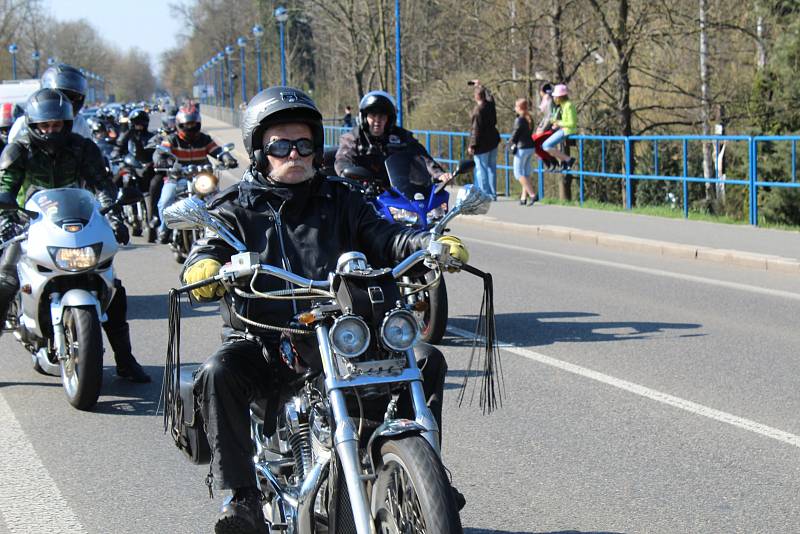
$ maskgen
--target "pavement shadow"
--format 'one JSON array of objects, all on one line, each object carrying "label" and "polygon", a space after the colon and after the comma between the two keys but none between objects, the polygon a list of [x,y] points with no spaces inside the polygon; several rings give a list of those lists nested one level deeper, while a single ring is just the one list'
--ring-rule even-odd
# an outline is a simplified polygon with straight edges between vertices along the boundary
[{"label": "pavement shadow", "polygon": [[0,381],[0,388],[9,387],[39,386],[56,387],[61,387],[62,385],[60,378],[53,376],[54,382],[23,381]]},{"label": "pavement shadow", "polygon": [[[128,320],[155,320],[166,319],[168,316],[168,296],[165,292],[164,294],[146,295],[127,295],[128,309]],[[213,315],[219,315],[219,305],[215,303],[199,305],[190,305],[188,299],[181,299],[181,314],[182,318],[199,317]]]},{"label": "pavement shadow", "polygon": [[[534,345],[541,346],[554,344],[560,342],[609,342],[646,340],[658,334],[674,333],[682,337],[705,335],[697,332],[681,332],[700,329],[702,324],[634,321],[599,321],[595,320],[579,321],[575,320],[559,321],[557,319],[573,319],[599,317],[599,314],[586,312],[549,312],[539,313],[526,312],[497,314],[496,319],[498,338],[504,342],[528,346]],[[474,317],[451,317],[448,321],[449,325],[473,332],[475,328],[475,321]],[[448,338],[448,342],[455,346],[472,345],[471,341]]]},{"label": "pavement shadow", "polygon": [[623,534],[623,533],[607,531],[583,531],[573,530],[551,531],[507,531],[483,529],[465,528],[463,530],[464,534]]},{"label": "pavement shadow", "polygon": [[151,416],[156,415],[160,398],[161,388],[164,370],[163,366],[142,366],[151,378],[151,383],[138,384],[116,376],[115,367],[111,365],[104,368],[103,383],[98,402],[90,411],[103,414],[134,416]]}]

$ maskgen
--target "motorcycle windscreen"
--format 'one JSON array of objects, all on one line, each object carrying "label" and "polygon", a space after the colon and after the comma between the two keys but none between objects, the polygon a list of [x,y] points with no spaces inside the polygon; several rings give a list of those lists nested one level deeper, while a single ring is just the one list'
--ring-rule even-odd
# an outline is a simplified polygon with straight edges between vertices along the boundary
[{"label": "motorcycle windscreen", "polygon": [[425,199],[430,195],[432,181],[424,160],[421,156],[407,152],[399,152],[390,156],[386,159],[385,164],[391,186],[397,190],[405,197],[410,200],[414,199],[416,194],[422,194]]},{"label": "motorcycle windscreen", "polygon": [[95,197],[85,189],[69,188],[42,190],[31,196],[29,202],[33,202],[42,214],[54,224],[60,226],[67,222],[84,224],[88,224],[95,209]]}]

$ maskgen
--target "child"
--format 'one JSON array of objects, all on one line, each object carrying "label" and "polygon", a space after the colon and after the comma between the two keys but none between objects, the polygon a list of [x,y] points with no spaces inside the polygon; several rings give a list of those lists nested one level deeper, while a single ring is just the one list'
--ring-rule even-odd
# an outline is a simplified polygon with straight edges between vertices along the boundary
[{"label": "child", "polygon": [[552,122],[552,126],[555,131],[543,144],[542,148],[561,163],[562,170],[569,170],[575,164],[575,158],[569,157],[556,147],[559,144],[566,141],[568,136],[577,132],[577,113],[574,106],[568,97],[568,90],[567,86],[563,84],[555,85],[552,94],[554,101],[558,108],[554,113]]}]

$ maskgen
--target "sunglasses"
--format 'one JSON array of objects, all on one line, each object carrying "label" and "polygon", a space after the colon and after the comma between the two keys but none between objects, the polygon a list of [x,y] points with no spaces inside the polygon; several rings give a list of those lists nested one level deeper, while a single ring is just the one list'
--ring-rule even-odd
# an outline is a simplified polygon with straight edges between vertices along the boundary
[{"label": "sunglasses", "polygon": [[314,154],[314,145],[313,141],[307,138],[301,138],[296,140],[280,139],[270,142],[264,145],[265,152],[273,157],[284,158],[288,157],[292,150],[296,149],[298,153],[301,157],[306,157]]}]

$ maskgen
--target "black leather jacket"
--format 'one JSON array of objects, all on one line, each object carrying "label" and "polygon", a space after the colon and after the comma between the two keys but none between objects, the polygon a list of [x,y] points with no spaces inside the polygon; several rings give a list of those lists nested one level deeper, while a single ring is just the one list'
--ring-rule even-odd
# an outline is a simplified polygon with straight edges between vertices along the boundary
[{"label": "black leather jacket", "polygon": [[392,126],[387,129],[387,133],[379,138],[375,138],[364,132],[361,128],[357,127],[351,132],[341,135],[339,148],[336,154],[334,166],[337,174],[341,175],[343,170],[352,166],[360,166],[372,171],[388,185],[388,175],[384,164],[387,158],[396,152],[408,152],[418,155],[424,160],[429,173],[432,179],[436,179],[446,171],[432,158],[423,145],[418,142],[408,130],[396,126]]},{"label": "black leather jacket", "polygon": [[[210,204],[210,212],[225,222],[230,230],[253,252],[259,253],[261,263],[280,267],[307,278],[323,281],[336,267],[337,260],[343,252],[363,251],[372,267],[386,267],[394,265],[415,251],[425,247],[430,239],[428,232],[415,230],[383,219],[363,197],[342,184],[329,181],[320,175],[305,183],[294,186],[265,185],[262,177],[255,178],[250,169],[238,184],[220,193]],[[245,299],[227,294],[220,306],[225,326],[240,331],[248,330],[262,338],[275,340],[279,334],[246,325],[230,313],[233,306],[242,315],[255,321],[280,327],[286,327],[297,312],[303,310],[301,302],[295,307],[292,301],[269,301],[261,299]],[[213,236],[196,241],[183,270],[202,259],[211,257],[224,265],[235,251],[219,237]],[[257,280],[256,289],[262,291],[286,289],[285,281],[263,275]]]}]

